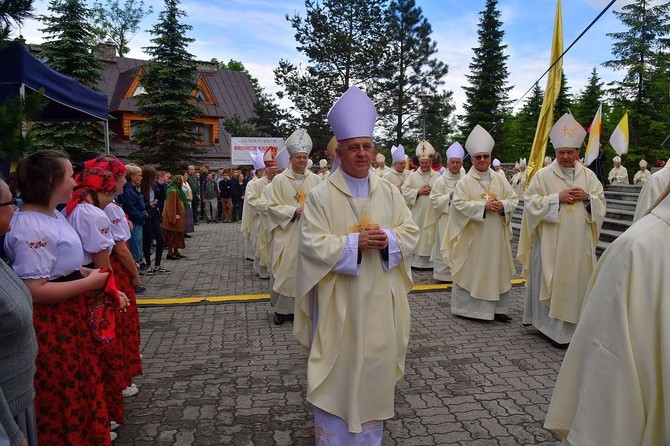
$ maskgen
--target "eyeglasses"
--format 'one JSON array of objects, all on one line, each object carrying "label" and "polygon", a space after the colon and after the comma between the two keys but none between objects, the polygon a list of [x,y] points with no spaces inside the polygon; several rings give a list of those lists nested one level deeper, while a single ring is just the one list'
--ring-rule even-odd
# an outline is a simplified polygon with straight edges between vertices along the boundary
[{"label": "eyeglasses", "polygon": [[490,157],[490,155],[488,154],[481,154],[479,155],[474,155],[472,156],[473,158],[478,160],[489,159]]},{"label": "eyeglasses", "polygon": [[13,200],[4,203],[0,203],[0,207],[8,206],[11,205],[16,206],[17,204],[17,200],[14,198],[11,199]]}]

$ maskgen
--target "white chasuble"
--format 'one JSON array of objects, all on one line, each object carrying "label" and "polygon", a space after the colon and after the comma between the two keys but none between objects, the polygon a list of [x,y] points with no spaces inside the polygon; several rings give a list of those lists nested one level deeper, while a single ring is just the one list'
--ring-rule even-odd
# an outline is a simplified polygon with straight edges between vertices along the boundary
[{"label": "white chasuble", "polygon": [[441,253],[441,244],[446,230],[451,204],[451,196],[456,184],[465,174],[460,172],[454,175],[447,171],[444,175],[440,176],[436,181],[429,196],[431,206],[434,211],[432,215],[436,220],[432,259],[433,261],[433,276],[436,280],[447,281],[452,279],[447,264],[443,261]]},{"label": "white chasuble", "polygon": [[[389,419],[394,415],[394,391],[396,381],[403,377],[410,322],[407,294],[412,288],[409,260],[420,234],[397,187],[373,174],[369,175],[369,198],[354,199],[339,169],[309,193],[300,223],[302,232],[298,261],[298,296],[295,309],[294,334],[309,351],[307,400],[314,405],[345,420],[351,432],[361,432],[361,424],[371,420]],[[349,235],[368,225],[376,225],[395,234],[403,261],[389,271],[384,268],[382,252],[377,250],[361,250],[357,274],[336,273],[333,269],[343,256]]]},{"label": "white chasuble", "polygon": [[410,173],[406,168],[403,172],[399,172],[393,167],[388,173],[384,174],[383,178],[391,183],[400,189],[407,178],[409,177]]},{"label": "white chasuble", "polygon": [[[490,168],[483,175],[473,167],[469,171],[466,176],[457,182],[452,199],[450,215],[441,248],[442,258],[450,265],[453,281],[469,292],[472,298],[489,301],[498,301],[501,294],[510,290],[514,271],[510,242],[513,236],[511,226],[511,218],[519,200],[510,185]],[[486,200],[494,196],[503,203],[504,214],[485,212]]]},{"label": "white chasuble", "polygon": [[591,281],[580,320],[562,365],[553,393],[544,427],[564,438],[567,445],[654,446],[670,444],[670,389],[667,382],[670,368],[670,293],[670,196],[667,197],[647,215],[634,224],[609,246],[598,262]]},{"label": "white chasuble", "polygon": [[407,204],[412,214],[412,218],[419,228],[421,236],[419,242],[415,248],[411,266],[421,268],[432,268],[432,262],[429,261],[432,254],[436,221],[433,215],[433,209],[431,208],[429,195],[418,195],[418,190],[425,186],[432,187],[440,176],[440,174],[431,169],[428,173],[424,173],[420,169],[411,173],[403,184],[401,190]]},{"label": "white chasuble", "polygon": [[[549,317],[574,324],[578,322],[587,286],[596,263],[595,251],[605,214],[605,200],[602,185],[593,172],[576,162],[574,172],[567,176],[555,159],[550,165],[537,172],[527,190],[517,257],[522,264],[522,277],[527,278],[527,288],[536,287],[536,295],[527,294],[532,303],[538,301],[549,308]],[[589,200],[572,204],[559,204],[558,194],[563,190],[578,186],[589,194]],[[539,249],[539,263],[532,262],[532,249]],[[533,280],[541,280],[539,284],[533,284]],[[530,323],[525,317],[524,323]],[[533,271],[541,273],[536,276]]]},{"label": "white chasuble", "polygon": [[274,178],[268,205],[268,223],[272,230],[272,238],[271,271],[274,276],[273,290],[286,297],[296,297],[296,279],[298,275],[296,269],[297,262],[298,244],[300,236],[299,225],[299,219],[293,218],[297,208],[302,208],[309,191],[317,185],[322,184],[322,180],[314,173],[306,170],[304,174],[296,174],[289,168]]}]

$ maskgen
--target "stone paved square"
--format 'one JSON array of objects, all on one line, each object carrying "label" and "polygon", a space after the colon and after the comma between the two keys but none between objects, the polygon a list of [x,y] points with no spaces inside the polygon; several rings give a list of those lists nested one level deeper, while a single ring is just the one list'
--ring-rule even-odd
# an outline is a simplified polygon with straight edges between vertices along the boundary
[{"label": "stone paved square", "polygon": [[[292,324],[272,325],[270,304],[266,299],[238,302],[212,303],[204,302],[187,305],[144,305],[140,308],[144,375],[135,381],[141,392],[126,401],[126,423],[116,431],[119,435],[114,445],[313,445],[312,408],[305,402],[306,362],[298,342],[292,337]],[[542,427],[551,392],[565,351],[555,349],[534,330],[520,325],[525,289],[520,285],[512,287],[510,323],[472,321],[450,315],[448,291],[414,292],[409,295],[412,319],[405,378],[398,383],[396,394],[396,417],[385,422],[384,445],[557,445],[561,442]],[[145,277],[148,290],[142,301],[171,297],[197,297],[267,293],[268,281],[256,278],[249,261],[242,260],[242,242],[237,224],[199,224],[192,239],[187,239],[186,260],[162,262],[172,273]],[[415,283],[432,284],[431,271],[415,273]]]}]

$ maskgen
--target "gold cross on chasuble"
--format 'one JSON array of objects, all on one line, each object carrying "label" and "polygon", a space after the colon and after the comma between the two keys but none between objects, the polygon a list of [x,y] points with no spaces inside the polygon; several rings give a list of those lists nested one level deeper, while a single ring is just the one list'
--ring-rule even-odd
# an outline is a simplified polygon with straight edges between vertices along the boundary
[{"label": "gold cross on chasuble", "polygon": [[482,198],[488,201],[492,199],[497,199],[497,197],[494,191],[492,191],[490,187],[484,191],[486,192],[482,194],[481,194],[480,198]]},{"label": "gold cross on chasuble", "polygon": [[380,226],[371,222],[371,217],[369,211],[364,211],[361,215],[359,223],[351,226],[348,229],[348,233],[362,232],[366,230],[373,229],[379,229]]}]

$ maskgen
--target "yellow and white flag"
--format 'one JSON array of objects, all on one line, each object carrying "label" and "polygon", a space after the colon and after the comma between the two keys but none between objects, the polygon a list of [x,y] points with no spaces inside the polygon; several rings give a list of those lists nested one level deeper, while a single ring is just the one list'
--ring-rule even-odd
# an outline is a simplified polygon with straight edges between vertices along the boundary
[{"label": "yellow and white flag", "polygon": [[544,95],[529,159],[526,171],[526,188],[530,183],[532,177],[537,171],[543,167],[546,147],[549,139],[549,134],[553,125],[553,115],[555,102],[558,96],[561,86],[562,59],[561,56],[563,52],[563,34],[561,1],[557,0],[553,35],[551,49],[551,68],[548,75],[547,84]]},{"label": "yellow and white flag", "polygon": [[589,129],[589,138],[584,158],[585,165],[589,165],[598,157],[600,145],[601,126],[602,114],[602,105],[601,103]]},{"label": "yellow and white flag", "polygon": [[626,154],[628,150],[629,141],[629,137],[628,116],[626,111],[623,116],[616,128],[612,134],[609,140],[610,144],[618,155]]}]

